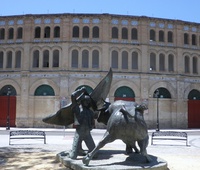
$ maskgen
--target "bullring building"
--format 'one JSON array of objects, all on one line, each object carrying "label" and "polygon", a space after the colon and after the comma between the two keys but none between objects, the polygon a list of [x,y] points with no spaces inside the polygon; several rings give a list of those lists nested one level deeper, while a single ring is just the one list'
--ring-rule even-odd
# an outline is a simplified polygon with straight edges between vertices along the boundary
[{"label": "bullring building", "polygon": [[[107,73],[110,67],[113,69],[113,82],[108,97],[109,102],[121,99],[122,100],[135,101],[139,103],[144,100],[148,100],[149,107],[144,116],[149,128],[153,129],[157,127],[159,121],[159,128],[200,128],[200,28],[200,24],[191,22],[142,16],[115,15],[109,14],[48,14],[44,15],[32,15],[0,16],[0,23],[0,126],[4,127],[8,126],[13,127],[47,127],[51,126],[42,122],[42,118],[54,113],[70,101],[71,92],[84,85],[90,93]],[[97,128],[102,125],[97,123]]]}]

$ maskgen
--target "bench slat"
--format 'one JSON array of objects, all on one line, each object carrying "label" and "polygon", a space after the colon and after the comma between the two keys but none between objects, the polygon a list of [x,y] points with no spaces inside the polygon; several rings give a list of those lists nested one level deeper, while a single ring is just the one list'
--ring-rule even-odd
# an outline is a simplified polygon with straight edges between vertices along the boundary
[{"label": "bench slat", "polygon": [[40,135],[44,136],[45,134],[45,132],[43,131],[37,131],[25,130],[21,130],[19,131],[10,131],[10,136],[23,135]]}]

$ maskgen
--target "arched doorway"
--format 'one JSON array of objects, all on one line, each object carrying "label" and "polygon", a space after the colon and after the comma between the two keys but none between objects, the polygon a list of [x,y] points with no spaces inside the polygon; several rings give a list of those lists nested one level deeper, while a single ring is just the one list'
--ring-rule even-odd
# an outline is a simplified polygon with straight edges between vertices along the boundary
[{"label": "arched doorway", "polygon": [[35,127],[40,127],[44,126],[44,123],[42,122],[42,118],[46,117],[47,115],[55,113],[59,107],[58,102],[59,101],[55,95],[55,91],[53,87],[47,84],[40,84],[42,85],[38,85],[34,92],[34,97],[30,97],[29,102],[31,104],[29,108],[29,114],[27,119],[29,119],[28,124],[29,128],[30,126]]},{"label": "arched doorway", "polygon": [[156,130],[160,131],[160,128],[171,128],[172,124],[172,116],[171,103],[171,95],[168,89],[164,88],[165,87],[161,87],[157,89],[156,89],[153,94],[153,98],[156,98],[154,106],[155,106],[154,112],[155,110],[156,114]]},{"label": "arched doorway", "polygon": [[121,86],[123,87],[119,87],[115,92],[114,96],[115,98],[114,97],[115,102],[117,100],[134,101],[135,101],[135,94],[133,90],[129,87],[125,86]]},{"label": "arched doorway", "polygon": [[192,89],[188,95],[188,128],[200,128],[200,92],[197,90],[193,89],[193,91]]},{"label": "arched doorway", "polygon": [[9,129],[11,127],[15,127],[16,115],[16,92],[15,88],[11,85],[6,85],[0,89],[0,109],[1,107],[0,116],[0,126],[3,127],[7,127]]}]

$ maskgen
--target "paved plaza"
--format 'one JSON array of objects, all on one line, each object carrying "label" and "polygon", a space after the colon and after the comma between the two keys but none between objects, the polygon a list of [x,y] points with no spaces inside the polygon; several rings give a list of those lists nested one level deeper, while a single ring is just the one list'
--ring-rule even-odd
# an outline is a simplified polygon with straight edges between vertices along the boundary
[{"label": "paved plaza", "polygon": [[[55,158],[57,153],[61,152],[65,150],[70,150],[73,141],[74,131],[76,129],[31,129],[11,128],[11,130],[41,130],[46,132],[47,144],[44,144],[44,140],[32,139],[31,140],[25,139],[13,140],[11,145],[9,145],[9,131],[4,128],[0,128],[0,169],[11,170],[21,169],[26,170],[26,169],[33,170],[39,169],[45,170],[49,169],[68,170],[61,163],[57,162]],[[188,135],[188,142],[189,146],[185,146],[185,141],[162,141],[156,141],[155,145],[151,145],[151,134],[156,130],[149,130],[150,141],[147,150],[149,155],[153,155],[167,161],[169,170],[196,170],[200,169],[200,129],[194,129],[186,130],[172,130],[175,131],[186,132]],[[124,155],[125,145],[122,141],[116,140],[115,142],[108,144],[103,148],[102,147],[101,152],[105,151],[105,152],[109,151],[110,156],[105,159],[112,159],[112,154],[119,154]],[[105,129],[95,129],[91,131],[96,144],[103,136]],[[104,160],[99,160],[102,164]],[[85,145],[82,146],[85,148]]]}]

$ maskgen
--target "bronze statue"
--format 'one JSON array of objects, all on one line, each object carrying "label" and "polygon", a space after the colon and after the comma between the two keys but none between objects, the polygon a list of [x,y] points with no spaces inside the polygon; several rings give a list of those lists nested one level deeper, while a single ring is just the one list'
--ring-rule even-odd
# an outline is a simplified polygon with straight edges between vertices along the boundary
[{"label": "bronze statue", "polygon": [[[85,157],[83,157],[83,164],[88,165],[90,161],[94,156],[98,150],[108,143],[112,142],[117,139],[121,139],[126,145],[126,150],[127,154],[131,153],[133,148],[136,153],[140,153],[145,156],[147,162],[151,161],[151,158],[147,154],[146,147],[147,147],[149,138],[146,124],[143,117],[143,112],[146,108],[145,104],[138,105],[134,102],[120,101],[116,101],[111,104],[105,101],[111,86],[112,78],[112,72],[111,68],[107,75],[104,77],[91,94],[88,94],[85,88],[79,89],[72,93],[71,97],[72,103],[61,109],[55,114],[42,120],[47,123],[67,126],[73,123],[76,125],[76,130],[73,143],[71,152],[66,155],[72,159],[76,159],[78,155],[83,155],[83,151],[81,146],[81,142],[84,141],[89,151]],[[97,113],[97,121],[102,122],[107,125],[107,130],[103,138],[96,147],[92,138],[90,132],[93,127],[93,122],[95,117],[95,113]],[[140,151],[137,148],[135,144],[137,141]]]},{"label": "bronze statue", "polygon": [[73,123],[75,125],[76,129],[73,142],[72,149],[69,153],[63,152],[63,154],[71,158],[72,159],[76,159],[78,155],[84,155],[85,153],[82,149],[81,144],[83,140],[88,148],[89,153],[90,152],[95,148],[95,144],[92,137],[90,133],[94,125],[95,111],[97,111],[97,108],[103,106],[105,98],[106,98],[110,89],[111,84],[112,80],[112,71],[110,68],[110,70],[107,75],[106,75],[92,92],[93,93],[89,94],[88,93],[84,87],[73,92],[71,96],[71,100],[72,102],[65,107],[59,110],[56,114],[48,116],[42,120],[46,123],[67,126]]}]

